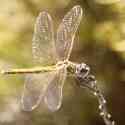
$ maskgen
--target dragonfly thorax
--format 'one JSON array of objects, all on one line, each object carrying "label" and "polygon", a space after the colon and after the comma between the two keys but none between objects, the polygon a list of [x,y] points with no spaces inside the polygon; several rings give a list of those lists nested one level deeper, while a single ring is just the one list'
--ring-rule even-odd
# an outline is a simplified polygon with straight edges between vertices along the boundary
[{"label": "dragonfly thorax", "polygon": [[76,66],[77,64],[72,62],[68,60],[63,60],[65,61],[58,61],[56,65],[58,69],[59,68],[66,68],[68,73],[71,74],[75,74],[76,70]]},{"label": "dragonfly thorax", "polygon": [[67,60],[63,60],[65,61],[58,61],[56,65],[58,67],[64,66],[68,66],[70,62]]}]

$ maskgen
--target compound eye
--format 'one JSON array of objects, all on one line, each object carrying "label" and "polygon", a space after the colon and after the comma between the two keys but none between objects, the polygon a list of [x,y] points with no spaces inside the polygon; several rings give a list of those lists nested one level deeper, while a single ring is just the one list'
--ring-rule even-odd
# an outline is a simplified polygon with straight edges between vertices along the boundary
[{"label": "compound eye", "polygon": [[87,73],[89,71],[89,67],[87,65],[83,67],[82,67],[80,71],[82,73]]},{"label": "compound eye", "polygon": [[90,69],[89,66],[83,63],[81,65],[81,73],[85,73],[89,72]]},{"label": "compound eye", "polygon": [[84,78],[85,77],[88,75],[90,69],[89,66],[85,65],[87,64],[81,63],[83,64],[78,64],[77,67],[76,73],[78,77]]}]

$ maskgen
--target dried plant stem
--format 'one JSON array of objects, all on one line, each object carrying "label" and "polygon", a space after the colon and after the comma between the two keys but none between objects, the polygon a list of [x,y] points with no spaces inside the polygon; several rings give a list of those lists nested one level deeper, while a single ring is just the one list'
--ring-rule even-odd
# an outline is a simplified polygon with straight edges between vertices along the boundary
[{"label": "dried plant stem", "polygon": [[112,120],[111,114],[108,112],[106,104],[106,101],[102,93],[98,87],[96,83],[95,77],[92,75],[88,75],[87,77],[83,78],[78,78],[80,77],[77,78],[79,83],[80,87],[88,88],[97,98],[99,105],[100,116],[102,117],[106,125],[116,125],[114,120]]}]

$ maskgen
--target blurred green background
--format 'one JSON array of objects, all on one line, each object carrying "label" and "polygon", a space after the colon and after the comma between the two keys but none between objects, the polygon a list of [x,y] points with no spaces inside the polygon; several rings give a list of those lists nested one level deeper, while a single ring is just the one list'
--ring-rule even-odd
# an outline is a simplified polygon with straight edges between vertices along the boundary
[{"label": "blurred green background", "polygon": [[[51,14],[53,19],[55,23],[55,27],[57,27],[63,17],[74,5],[79,4],[83,9],[83,18],[78,32],[75,40],[72,54],[70,60],[79,63],[84,62],[91,67],[91,71],[96,77],[98,81],[98,85],[101,89],[104,94],[107,101],[108,110],[112,115],[117,124],[118,125],[124,125],[125,123],[125,79],[125,0],[0,0],[0,69],[15,68],[26,68],[32,66],[32,60],[31,49],[33,30],[34,23],[37,16],[40,11],[47,10]],[[25,112],[21,111],[20,106],[20,100],[21,94],[23,90],[24,80],[24,75],[13,75],[5,76],[0,75],[0,125],[67,125],[105,125],[98,113],[98,103],[96,98],[86,89],[82,89],[77,86],[73,78],[68,77],[63,90],[63,101],[62,106],[60,110],[56,112],[52,112],[48,111],[44,105],[39,106],[37,109],[31,112]]]}]

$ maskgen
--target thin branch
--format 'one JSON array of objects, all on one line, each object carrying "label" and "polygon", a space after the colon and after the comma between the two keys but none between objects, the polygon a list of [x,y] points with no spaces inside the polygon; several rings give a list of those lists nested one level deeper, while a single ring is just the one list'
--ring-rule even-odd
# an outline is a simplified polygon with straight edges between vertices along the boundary
[{"label": "thin branch", "polygon": [[106,125],[116,125],[115,121],[113,120],[110,113],[108,112],[106,104],[106,101],[101,91],[97,85],[97,81],[96,81],[94,76],[90,74],[89,75],[83,78],[81,77],[76,76],[78,77],[76,77],[78,81],[78,83],[81,88],[88,88],[90,91],[91,92],[96,96],[99,104],[99,109],[100,115],[103,119]]}]

